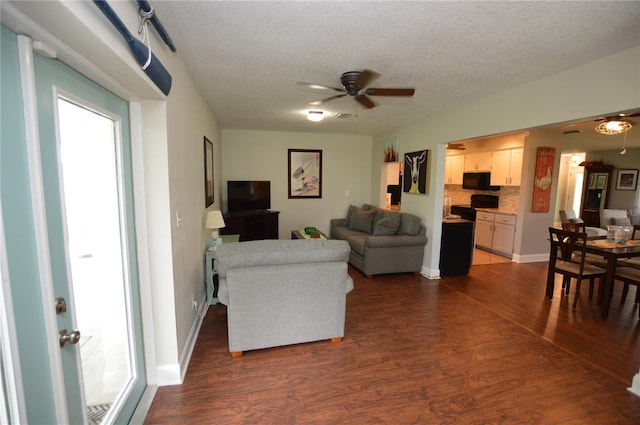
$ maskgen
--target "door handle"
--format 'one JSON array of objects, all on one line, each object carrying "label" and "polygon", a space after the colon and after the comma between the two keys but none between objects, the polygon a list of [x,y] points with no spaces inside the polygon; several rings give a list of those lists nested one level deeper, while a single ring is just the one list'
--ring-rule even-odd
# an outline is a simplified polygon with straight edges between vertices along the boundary
[{"label": "door handle", "polygon": [[59,332],[59,339],[60,347],[64,347],[65,346],[67,342],[74,345],[78,343],[80,340],[81,336],[80,331],[76,329],[69,333],[68,333],[66,329],[64,329]]}]

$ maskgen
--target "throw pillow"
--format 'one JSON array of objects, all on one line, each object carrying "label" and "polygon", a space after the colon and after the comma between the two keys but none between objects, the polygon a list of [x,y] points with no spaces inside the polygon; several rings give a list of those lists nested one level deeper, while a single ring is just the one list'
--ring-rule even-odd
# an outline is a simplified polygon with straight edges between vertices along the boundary
[{"label": "throw pillow", "polygon": [[629,217],[621,218],[617,218],[613,217],[615,218],[611,218],[611,223],[612,225],[627,226],[631,226],[631,222]]},{"label": "throw pillow", "polygon": [[379,220],[375,226],[373,233],[373,235],[380,236],[386,236],[395,235],[400,227],[401,219],[400,214],[396,214],[389,217]]},{"label": "throw pillow", "polygon": [[354,211],[359,210],[359,208],[353,205],[350,205],[350,206],[347,213],[345,221],[346,226],[349,226],[351,218],[352,215]]},{"label": "throw pillow", "polygon": [[420,229],[421,225],[421,219],[418,217],[407,213],[403,213],[402,216],[400,228],[397,234],[404,235],[409,235],[413,236],[417,235]]},{"label": "throw pillow", "polygon": [[349,226],[349,229],[364,232],[368,234],[372,234],[372,228],[373,218],[376,212],[375,210],[362,211],[364,210],[355,210],[352,215]]},{"label": "throw pillow", "polygon": [[571,223],[575,223],[580,224],[585,222],[580,218],[573,218],[568,221]]}]

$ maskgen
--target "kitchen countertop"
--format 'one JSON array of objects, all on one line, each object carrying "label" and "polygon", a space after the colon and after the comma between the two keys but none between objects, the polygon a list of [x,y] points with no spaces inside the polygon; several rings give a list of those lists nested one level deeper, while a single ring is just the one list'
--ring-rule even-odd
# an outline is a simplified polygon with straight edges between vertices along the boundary
[{"label": "kitchen countertop", "polygon": [[493,213],[506,214],[511,215],[515,215],[517,216],[518,214],[517,210],[501,208],[476,208],[476,211],[488,212]]}]

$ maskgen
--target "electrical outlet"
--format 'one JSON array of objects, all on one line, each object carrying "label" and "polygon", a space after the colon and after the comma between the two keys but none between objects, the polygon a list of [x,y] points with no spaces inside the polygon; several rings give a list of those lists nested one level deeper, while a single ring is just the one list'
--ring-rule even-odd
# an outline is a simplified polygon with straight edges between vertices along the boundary
[{"label": "electrical outlet", "polygon": [[192,307],[197,313],[198,307],[198,303],[195,298],[195,296],[193,293],[191,299],[192,303]]}]

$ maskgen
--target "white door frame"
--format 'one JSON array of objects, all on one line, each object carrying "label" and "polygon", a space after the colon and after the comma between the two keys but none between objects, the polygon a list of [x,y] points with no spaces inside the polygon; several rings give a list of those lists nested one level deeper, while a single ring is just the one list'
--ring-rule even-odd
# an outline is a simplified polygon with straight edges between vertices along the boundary
[{"label": "white door frame", "polygon": [[[36,228],[39,268],[42,284],[41,303],[44,311],[51,314],[45,314],[45,325],[47,329],[50,365],[52,372],[52,380],[63,388],[63,380],[59,346],[57,339],[57,324],[53,309],[43,307],[50,306],[50,300],[54,299],[52,278],[49,257],[44,204],[44,195],[40,165],[40,155],[35,96],[35,85],[33,69],[33,60],[28,58],[32,53],[32,43],[29,37],[19,35],[19,42],[24,109],[26,136],[28,150],[30,179],[32,183],[33,215]],[[154,392],[157,379],[157,371],[151,290],[148,235],[146,219],[142,132],[142,109],[140,99],[133,93],[126,91],[127,95],[122,97],[129,100],[130,108],[132,163],[135,208],[135,234],[136,238],[144,348],[147,385]],[[84,75],[102,75],[101,84],[108,90],[112,90],[122,96],[124,89],[95,65],[83,58],[75,61],[74,69]],[[51,40],[52,44],[63,50],[66,56],[77,57],[78,54],[19,12],[12,10],[12,15],[21,20],[21,24],[34,34],[38,34],[40,40]],[[53,391],[56,408],[56,423],[67,423],[66,400],[63,391]],[[23,61],[26,67],[23,72]],[[8,11],[3,7],[3,13]]]}]

